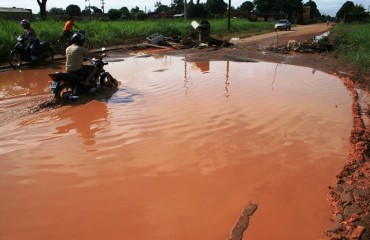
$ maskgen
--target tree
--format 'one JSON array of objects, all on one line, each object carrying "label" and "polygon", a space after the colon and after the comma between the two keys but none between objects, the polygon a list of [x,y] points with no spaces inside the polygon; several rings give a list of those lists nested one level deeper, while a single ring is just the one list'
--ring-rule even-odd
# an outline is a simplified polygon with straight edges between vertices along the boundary
[{"label": "tree", "polygon": [[316,17],[320,17],[320,13],[318,11],[316,3],[313,1],[311,0],[309,1],[303,5],[305,6],[309,6],[310,8],[310,17],[311,21]]},{"label": "tree", "polygon": [[142,20],[147,18],[147,15],[144,11],[140,10],[141,11],[136,12],[134,16],[136,19]]},{"label": "tree", "polygon": [[254,6],[253,2],[247,1],[245,2],[243,2],[238,8],[238,10],[248,13],[249,13],[254,9],[255,5]]},{"label": "tree", "polygon": [[363,5],[359,4],[356,4],[352,10],[353,15],[354,14],[358,14],[357,15],[365,12],[365,7],[364,9]]},{"label": "tree", "polygon": [[190,0],[188,4],[187,5],[187,13],[189,18],[197,18],[206,17],[207,15],[207,13],[205,9],[205,4],[201,4],[200,1],[201,0],[197,0],[197,2],[198,3],[194,4],[193,0]]},{"label": "tree", "polygon": [[154,13],[157,13],[166,12],[170,10],[170,7],[166,5],[164,5],[159,1],[158,0],[155,4],[155,8]]},{"label": "tree", "polygon": [[128,17],[130,16],[130,12],[127,7],[122,7],[120,10],[123,16]]},{"label": "tree", "polygon": [[80,16],[81,14],[81,10],[79,6],[78,5],[74,5],[72,4],[68,6],[67,5],[66,12],[67,14],[71,16]]},{"label": "tree", "polygon": [[222,0],[207,0],[206,3],[206,7],[209,13],[213,15],[224,15],[227,11],[227,9],[228,5]]},{"label": "tree", "polygon": [[339,19],[343,19],[346,14],[352,13],[352,11],[355,6],[353,2],[351,1],[347,1],[347,3],[346,1],[338,11],[336,15],[336,18]]},{"label": "tree", "polygon": [[94,14],[102,14],[103,12],[101,9],[95,6],[91,6],[91,10],[92,9]]},{"label": "tree", "polygon": [[50,9],[48,13],[50,15],[55,15],[53,16],[58,15],[63,15],[65,14],[65,10],[61,8],[58,8],[54,7]]},{"label": "tree", "polygon": [[281,15],[281,16],[287,14],[289,19],[296,18],[297,18],[302,15],[303,11],[303,5],[302,0],[278,0],[280,1],[272,0],[254,0],[253,2],[258,13],[273,13]]},{"label": "tree", "polygon": [[184,11],[184,0],[173,0],[173,2],[172,9],[177,13],[183,13]]},{"label": "tree", "polygon": [[40,8],[40,15],[41,19],[45,20],[46,19],[46,15],[47,11],[46,10],[46,6],[47,0],[37,0],[37,2]]},{"label": "tree", "polygon": [[108,16],[110,20],[115,20],[119,19],[122,15],[122,12],[120,10],[116,9],[110,9],[108,12]]},{"label": "tree", "polygon": [[137,5],[136,7],[131,9],[130,13],[132,16],[136,16],[134,15],[139,12],[140,11],[141,11],[139,7]]},{"label": "tree", "polygon": [[85,9],[81,11],[81,15],[84,16],[91,16],[92,13],[90,7],[89,6],[85,6]]}]

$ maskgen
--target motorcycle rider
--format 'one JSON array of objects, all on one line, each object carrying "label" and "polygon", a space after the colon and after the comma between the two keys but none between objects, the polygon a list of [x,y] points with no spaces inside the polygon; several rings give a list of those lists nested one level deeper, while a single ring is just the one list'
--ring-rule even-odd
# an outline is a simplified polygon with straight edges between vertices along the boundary
[{"label": "motorcycle rider", "polygon": [[39,54],[38,48],[40,44],[40,42],[35,31],[31,26],[30,21],[26,19],[22,19],[24,20],[21,20],[20,24],[24,29],[24,31],[22,35],[21,36],[29,41],[28,46],[27,44],[26,49],[31,55],[32,60],[36,60],[38,58]]},{"label": "motorcycle rider", "polygon": [[90,81],[93,77],[97,69],[94,65],[83,65],[83,57],[88,57],[102,59],[104,55],[95,54],[90,52],[82,46],[85,40],[84,34],[80,33],[75,33],[71,39],[71,45],[67,47],[66,52],[66,70],[68,73],[72,73],[76,75],[84,77],[85,81],[84,82],[85,87],[90,85]]},{"label": "motorcycle rider", "polygon": [[82,30],[74,23],[74,19],[72,15],[71,17],[69,17],[63,28],[64,34],[68,39],[71,39],[72,35],[73,37],[74,32],[72,30],[74,27],[78,29],[78,30]]}]

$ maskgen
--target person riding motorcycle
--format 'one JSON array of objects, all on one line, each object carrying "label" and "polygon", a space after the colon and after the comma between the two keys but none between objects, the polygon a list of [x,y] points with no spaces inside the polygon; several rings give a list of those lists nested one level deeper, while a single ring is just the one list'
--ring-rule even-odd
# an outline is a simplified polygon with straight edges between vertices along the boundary
[{"label": "person riding motorcycle", "polygon": [[78,29],[78,30],[82,30],[74,23],[74,19],[72,15],[71,17],[69,17],[63,28],[64,34],[68,39],[71,39],[72,35],[73,37],[74,32],[72,30],[74,27]]},{"label": "person riding motorcycle", "polygon": [[40,44],[40,42],[35,31],[31,26],[30,21],[26,19],[23,19],[20,23],[20,25],[24,28],[24,32],[23,33],[20,37],[27,39],[29,42],[27,46],[26,45],[26,49],[31,55],[32,60],[33,60],[37,59],[40,53],[39,54],[38,48]]},{"label": "person riding motorcycle", "polygon": [[95,54],[90,52],[82,46],[86,38],[80,33],[75,33],[71,39],[71,45],[67,47],[66,52],[66,70],[68,73],[72,73],[78,76],[82,76],[85,80],[83,85],[90,86],[90,81],[93,77],[97,69],[94,65],[83,65],[84,57],[88,57],[102,59],[104,55]]}]

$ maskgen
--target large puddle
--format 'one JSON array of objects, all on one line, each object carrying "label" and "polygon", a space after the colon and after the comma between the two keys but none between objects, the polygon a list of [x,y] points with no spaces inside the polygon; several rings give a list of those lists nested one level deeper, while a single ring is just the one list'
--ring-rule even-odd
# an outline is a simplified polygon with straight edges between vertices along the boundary
[{"label": "large puddle", "polygon": [[48,73],[58,69],[12,71],[0,73],[0,113],[6,115],[13,110],[11,121],[3,121],[0,128],[0,240],[79,239],[101,239],[110,240],[125,239],[140,240],[144,239],[227,240],[243,208],[251,202],[259,205],[251,220],[243,239],[306,240],[320,239],[332,223],[329,204],[326,198],[327,186],[335,183],[335,176],[347,160],[349,145],[349,135],[352,127],[351,96],[338,78],[307,68],[271,63],[246,63],[222,61],[189,63],[179,56],[149,57],[142,56],[111,60],[106,69],[123,84],[108,102],[95,100],[26,115],[13,109],[31,100],[32,95],[48,95]]}]

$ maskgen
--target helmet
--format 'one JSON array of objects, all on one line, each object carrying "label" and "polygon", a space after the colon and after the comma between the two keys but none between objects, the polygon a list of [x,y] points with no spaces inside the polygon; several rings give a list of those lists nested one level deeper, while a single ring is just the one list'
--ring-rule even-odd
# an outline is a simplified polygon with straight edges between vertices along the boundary
[{"label": "helmet", "polygon": [[82,46],[85,40],[85,38],[83,34],[81,33],[75,33],[71,38],[71,42],[74,43],[78,44],[78,45]]},{"label": "helmet", "polygon": [[30,24],[29,20],[25,19],[23,19],[22,21],[21,19],[20,25],[25,26],[29,26]]}]

